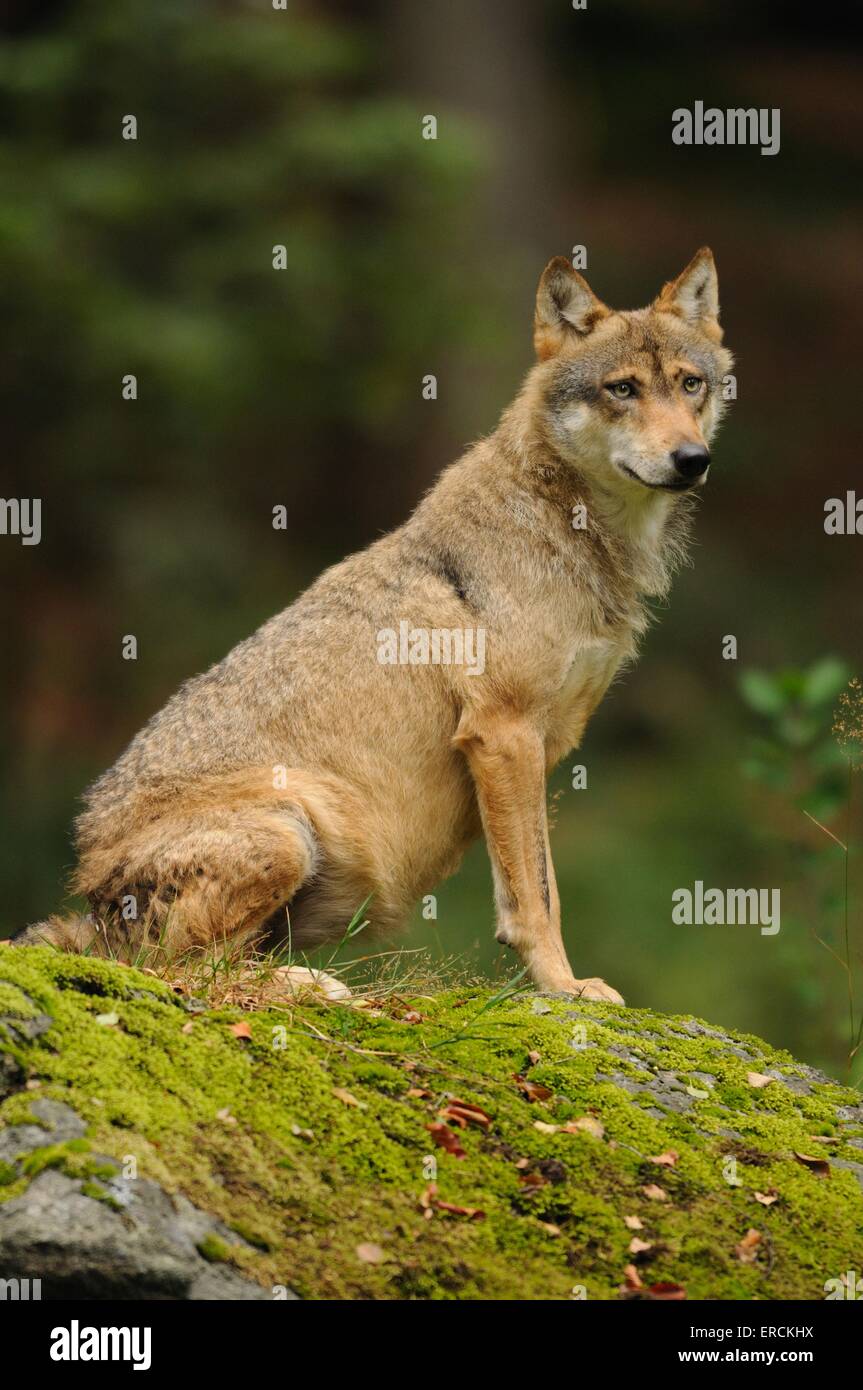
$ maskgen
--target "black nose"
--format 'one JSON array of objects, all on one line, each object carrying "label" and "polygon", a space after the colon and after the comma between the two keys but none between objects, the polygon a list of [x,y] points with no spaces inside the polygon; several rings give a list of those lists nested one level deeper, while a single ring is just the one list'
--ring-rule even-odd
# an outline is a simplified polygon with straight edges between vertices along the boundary
[{"label": "black nose", "polygon": [[704,446],[697,444],[684,444],[671,453],[671,457],[679,474],[685,479],[690,480],[697,478],[705,472],[710,462],[709,450]]}]

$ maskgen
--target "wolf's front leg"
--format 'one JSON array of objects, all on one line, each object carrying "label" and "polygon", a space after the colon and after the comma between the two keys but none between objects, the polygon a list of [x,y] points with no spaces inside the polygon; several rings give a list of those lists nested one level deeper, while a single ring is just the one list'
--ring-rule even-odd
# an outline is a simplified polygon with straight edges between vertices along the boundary
[{"label": "wolf's front leg", "polygon": [[600,978],[577,980],[570,968],[561,937],[559,897],[555,881],[548,837],[544,743],[538,731],[522,716],[469,712],[462,719],[454,741],[467,758],[476,788],[494,877],[498,923],[496,938],[516,950],[539,989],[571,992],[585,998],[623,1003],[621,996]]}]

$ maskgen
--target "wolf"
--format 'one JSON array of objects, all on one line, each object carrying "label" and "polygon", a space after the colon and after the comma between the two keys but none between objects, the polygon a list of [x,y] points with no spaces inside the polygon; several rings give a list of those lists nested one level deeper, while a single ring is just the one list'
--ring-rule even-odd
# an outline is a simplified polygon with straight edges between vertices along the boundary
[{"label": "wolf", "polygon": [[[383,932],[397,930],[417,901],[456,869],[468,845],[484,832],[493,875],[497,940],[513,948],[538,988],[622,1004],[621,994],[598,977],[577,978],[566,955],[549,840],[546,782],[550,770],[581,741],[589,719],[616,674],[632,662],[649,620],[648,599],[664,596],[685,552],[692,498],[708,477],[710,447],[724,409],[722,382],[732,363],[720,326],[717,276],[712,252],[703,247],[646,309],[614,312],[564,257],[551,259],[538,282],[534,321],[535,362],[495,430],[445,470],[403,526],[324,572],[300,597],[210,669],[185,683],[89,790],[76,825],[78,864],[71,887],[89,899],[91,913],[27,927],[17,942],[50,941],[63,949],[119,950],[147,931],[173,954],[219,941],[289,941],[302,950],[339,938],[358,905],[371,900],[372,926]],[[462,634],[446,647],[451,659],[429,660],[429,633]],[[483,663],[452,660],[479,631],[483,634]]]}]

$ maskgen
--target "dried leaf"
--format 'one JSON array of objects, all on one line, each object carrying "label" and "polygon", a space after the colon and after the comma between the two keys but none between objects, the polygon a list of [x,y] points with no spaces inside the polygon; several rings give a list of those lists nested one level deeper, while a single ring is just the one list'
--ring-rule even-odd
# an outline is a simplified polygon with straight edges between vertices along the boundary
[{"label": "dried leaf", "polygon": [[536,1051],[530,1051],[528,1054],[528,1058],[531,1065],[537,1065],[541,1059],[541,1054]]},{"label": "dried leaf", "polygon": [[561,1228],[553,1223],[541,1221],[538,1224],[551,1236],[556,1237],[562,1235]]},{"label": "dried leaf", "polygon": [[409,1008],[405,1013],[401,1015],[401,1021],[408,1024],[417,1024],[424,1021],[424,1016],[417,1011]]},{"label": "dried leaf", "polygon": [[367,1109],[367,1105],[363,1102],[359,1101],[353,1094],[344,1088],[340,1087],[333,1087],[332,1092],[333,1096],[341,1101],[346,1105],[352,1107]]},{"label": "dried leaf", "polygon": [[587,1133],[598,1139],[603,1139],[605,1129],[601,1122],[591,1115],[586,1115],[575,1120],[566,1122],[561,1128],[564,1133]]},{"label": "dried leaf", "polygon": [[533,1127],[540,1132],[546,1134],[553,1134],[559,1132],[560,1126],[556,1124],[548,1123],[539,1120],[534,1122]]},{"label": "dried leaf", "polygon": [[361,1261],[368,1264],[379,1264],[385,1261],[386,1255],[384,1251],[379,1245],[372,1243],[362,1243],[356,1247],[356,1254]]},{"label": "dried leaf", "polygon": [[669,1150],[658,1155],[648,1156],[648,1161],[658,1165],[668,1166],[670,1167],[675,1165],[678,1159],[679,1155],[677,1151]]},{"label": "dried leaf", "polygon": [[468,1124],[474,1124],[481,1128],[488,1129],[491,1124],[491,1119],[480,1107],[453,1097],[440,1113],[440,1118],[448,1119],[462,1128],[466,1128]]},{"label": "dried leaf", "polygon": [[550,1099],[553,1093],[549,1088],[530,1081],[519,1074],[513,1074],[513,1078],[529,1102],[540,1102]]},{"label": "dried leaf", "polygon": [[115,1012],[110,1012],[97,1015],[95,1021],[98,1025],[108,1027],[116,1026],[119,1022],[119,1015]]},{"label": "dried leaf", "polygon": [[429,1090],[421,1087],[410,1087],[405,1094],[406,1098],[417,1098],[422,1099],[431,1097],[433,1093]]},{"label": "dried leaf", "polygon": [[642,1193],[650,1200],[661,1201],[668,1201],[668,1196],[664,1189],[655,1184],[649,1184],[641,1188]]},{"label": "dried leaf", "polygon": [[310,1129],[304,1128],[292,1123],[291,1130],[295,1137],[299,1137],[309,1141],[314,1139],[314,1132]]},{"label": "dried leaf", "polygon": [[768,1207],[778,1200],[778,1194],[772,1188],[769,1193],[765,1194],[757,1191],[753,1193],[755,1200],[763,1205]]},{"label": "dried leaf", "polygon": [[742,1240],[736,1247],[737,1258],[744,1263],[753,1263],[757,1256],[759,1246],[762,1240],[762,1234],[755,1229],[750,1228]]},{"label": "dried leaf", "polygon": [[624,1270],[624,1274],[627,1288],[632,1289],[639,1289],[643,1288],[643,1284],[637,1269],[634,1264],[628,1264]]},{"label": "dried leaf", "polygon": [[623,1218],[624,1222],[628,1229],[633,1230],[643,1230],[643,1224],[639,1217],[635,1215],[628,1215]]},{"label": "dried leaf", "polygon": [[230,1026],[230,1031],[237,1039],[251,1039],[252,1036],[249,1024],[244,1020],[236,1023]]},{"label": "dried leaf", "polygon": [[673,1282],[662,1282],[649,1286],[646,1292],[647,1299],[651,1301],[684,1301],[687,1297],[686,1289],[681,1285]]},{"label": "dried leaf", "polygon": [[425,1126],[431,1133],[434,1143],[459,1160],[467,1156],[462,1148],[454,1132],[444,1122],[434,1122]]},{"label": "dried leaf", "polygon": [[465,1217],[471,1220],[480,1221],[485,1220],[485,1212],[481,1209],[463,1206],[438,1200],[435,1200],[434,1205],[435,1209],[451,1214]]},{"label": "dried leaf", "polygon": [[194,1027],[194,1022],[190,1020],[185,1023],[181,1029],[181,1033],[187,1035],[193,1031]]},{"label": "dried leaf", "polygon": [[755,1072],[751,1071],[746,1074],[747,1083],[752,1087],[757,1088],[762,1088],[774,1082],[776,1078]]},{"label": "dried leaf", "polygon": [[820,1156],[813,1156],[793,1151],[793,1155],[796,1160],[807,1167],[819,1177],[830,1177],[830,1164],[828,1160]]},{"label": "dried leaf", "polygon": [[229,1107],[225,1107],[216,1112],[216,1118],[227,1124],[236,1125],[237,1121],[230,1111]]},{"label": "dried leaf", "polygon": [[519,1175],[519,1181],[524,1187],[533,1188],[538,1188],[547,1185],[547,1180],[541,1173],[535,1172],[523,1173]]},{"label": "dried leaf", "polygon": [[628,1249],[629,1253],[636,1255],[644,1253],[651,1250],[653,1246],[651,1242],[646,1242],[637,1237],[633,1237],[629,1244]]}]

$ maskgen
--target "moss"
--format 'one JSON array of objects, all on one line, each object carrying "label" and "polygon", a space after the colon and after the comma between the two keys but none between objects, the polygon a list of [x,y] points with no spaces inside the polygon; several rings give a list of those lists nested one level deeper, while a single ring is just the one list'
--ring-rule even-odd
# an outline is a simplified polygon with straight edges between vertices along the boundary
[{"label": "moss", "polygon": [[212,1234],[208,1234],[197,1246],[199,1253],[207,1260],[214,1263],[230,1261],[233,1253],[231,1247],[223,1240]]},{"label": "moss", "polygon": [[113,1209],[118,1211],[122,1211],[122,1204],[112,1194],[108,1192],[96,1182],[90,1180],[83,1182],[80,1189],[81,1193],[93,1199],[104,1203]]},{"label": "moss", "polygon": [[38,1011],[24,993],[19,989],[5,981],[0,981],[0,1016],[16,1017],[24,1019],[36,1017]]},{"label": "moss", "polygon": [[[690,1298],[823,1299],[825,1279],[863,1267],[863,1199],[855,1172],[834,1166],[826,1179],[793,1157],[799,1151],[863,1164],[863,1151],[847,1141],[863,1130],[858,1093],[813,1077],[792,1058],[749,1036],[717,1033],[690,1020],[573,1001],[514,997],[489,1007],[487,991],[444,993],[417,1003],[423,1021],[409,1024],[380,1010],[310,1006],[246,1014],[252,1038],[242,1042],[230,1032],[236,1011],[202,1011],[191,1032],[170,988],[127,967],[35,949],[0,948],[0,981],[26,995],[54,1024],[36,1039],[7,1043],[28,1076],[41,1079],[39,1094],[69,1103],[86,1122],[91,1150],[120,1162],[135,1158],[138,1173],[187,1196],[249,1242],[207,1257],[232,1260],[267,1287],[285,1283],[306,1298],[569,1299],[580,1284],[594,1300],[617,1298],[633,1235],[623,1217],[639,1217],[638,1237],[652,1247],[637,1258],[644,1283],[683,1283]],[[465,1157],[437,1148],[430,1128],[454,1097],[476,1107],[487,1122],[451,1126]],[[67,1143],[29,1155],[26,1177],[53,1161],[97,1188],[95,1161]],[[34,1095],[18,1093],[0,1104],[0,1121],[19,1124]],[[589,1114],[602,1124],[603,1135],[547,1129]],[[763,1234],[753,1263],[741,1262],[736,1248],[751,1226]],[[547,1099],[527,1100],[516,1074],[551,1092]],[[96,1023],[108,997],[120,1023],[110,1029]],[[384,1260],[370,1264],[356,1252],[369,1242],[382,1248]],[[780,1078],[758,1090],[746,1081],[752,1070]],[[0,1188],[0,1201],[22,1189],[19,1180]],[[651,1200],[644,1188],[662,1187],[668,1200]],[[654,1161],[675,1150],[674,1164]],[[777,1197],[765,1207],[755,1193]]]}]

